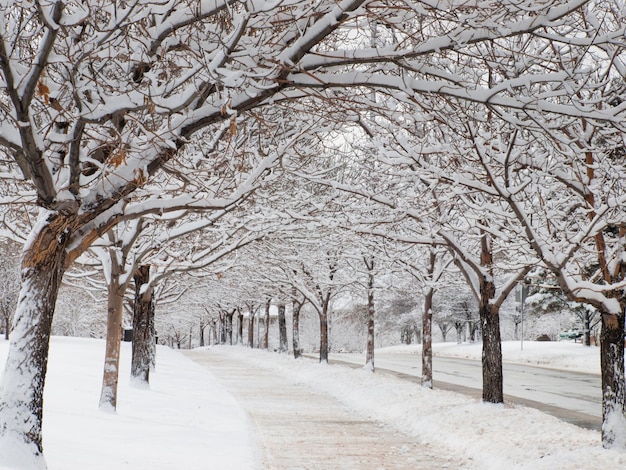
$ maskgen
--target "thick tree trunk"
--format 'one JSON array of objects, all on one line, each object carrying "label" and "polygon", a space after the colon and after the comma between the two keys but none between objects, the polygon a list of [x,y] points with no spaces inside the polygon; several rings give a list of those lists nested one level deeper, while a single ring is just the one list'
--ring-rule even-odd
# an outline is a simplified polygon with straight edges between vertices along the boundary
[{"label": "thick tree trunk", "polygon": [[602,313],[602,321],[600,339],[602,398],[602,413],[603,417],[602,432],[602,443],[605,448],[626,446],[626,420],[625,416],[626,386],[624,370],[624,307],[622,304],[620,315]]},{"label": "thick tree trunk", "polygon": [[327,316],[325,312],[320,315],[320,356],[319,361],[328,363],[328,329]]},{"label": "thick tree trunk", "polygon": [[243,344],[243,323],[244,319],[243,314],[242,312],[238,310],[238,326],[237,343],[241,345]]},{"label": "thick tree trunk", "polygon": [[219,327],[218,336],[218,340],[220,345],[224,344],[226,339],[225,328],[225,315],[224,311],[220,311],[219,314],[219,318],[218,329]]},{"label": "thick tree trunk", "polygon": [[218,343],[219,345],[218,334],[218,324],[216,320],[213,320],[213,322],[211,328],[213,336],[213,344],[217,345]]},{"label": "thick tree trunk", "polygon": [[229,345],[233,345],[233,317],[235,312],[234,310],[226,313],[226,330],[227,340]]},{"label": "thick tree trunk", "polygon": [[585,312],[584,315],[584,345],[587,346],[591,346],[591,317],[589,313],[590,312]]},{"label": "thick tree trunk", "polygon": [[119,271],[113,266],[108,289],[107,330],[104,367],[101,393],[99,405],[101,409],[111,410],[115,411],[117,403],[117,394],[119,375],[120,353],[120,347],[122,332],[123,300],[124,293],[120,287],[119,280]]},{"label": "thick tree trunk", "polygon": [[454,326],[456,333],[456,340],[457,344],[462,344],[463,330],[464,325],[462,323],[456,322],[455,321]]},{"label": "thick tree trunk", "polygon": [[499,318],[499,308],[491,304],[491,299],[493,299],[495,292],[495,287],[492,281],[488,281],[483,279],[481,283],[480,293],[481,297],[479,307],[479,314],[482,324],[483,340],[482,363],[483,389],[483,401],[491,403],[503,403],[503,380],[501,338]]},{"label": "thick tree trunk", "polygon": [[288,352],[288,342],[286,321],[286,317],[285,312],[286,308],[284,304],[280,304],[278,307],[278,314],[279,336],[279,352],[284,353]]},{"label": "thick tree trunk", "polygon": [[133,321],[132,356],[131,365],[131,378],[135,381],[145,384],[149,384],[149,375],[151,364],[151,358],[153,349],[152,344],[155,340],[153,290],[149,289],[142,293],[144,287],[150,280],[150,265],[141,265],[134,274],[135,290]]},{"label": "thick tree trunk", "polygon": [[297,359],[301,357],[302,351],[301,352],[299,333],[299,325],[300,313],[302,304],[294,300],[293,302],[292,323],[292,336],[293,350],[294,358]]},{"label": "thick tree trunk", "polygon": [[5,328],[4,334],[5,338],[5,340],[9,340],[10,338],[10,317],[8,316],[4,318]]},{"label": "thick tree trunk", "polygon": [[374,272],[375,262],[373,256],[364,256],[363,260],[367,269],[368,274],[367,289],[367,335],[365,368],[375,372],[375,314],[374,291],[374,280],[375,282]]},{"label": "thick tree trunk", "polygon": [[248,347],[253,348],[254,348],[254,319],[255,315],[252,309],[251,308],[249,312],[248,327]]},{"label": "thick tree trunk", "polygon": [[421,384],[423,387],[432,389],[433,385],[432,368],[432,302],[435,289],[429,288],[426,293],[424,300],[424,309],[422,317],[422,328],[423,332],[422,347],[422,373]]},{"label": "thick tree trunk", "polygon": [[371,269],[368,275],[367,311],[367,334],[366,357],[366,363],[365,367],[373,371],[375,370],[375,363],[374,359],[375,349],[375,314],[374,291],[374,276]]},{"label": "thick tree trunk", "polygon": [[328,294],[323,298],[322,305],[322,310],[319,315],[320,321],[320,362],[328,363],[329,344],[328,341],[328,312],[330,300],[330,295]]},{"label": "thick tree trunk", "polygon": [[268,348],[269,350],[269,335],[270,313],[271,299],[267,299],[269,300],[266,303],[265,310],[264,325],[264,329],[263,348],[267,350]]},{"label": "thick tree trunk", "polygon": [[46,467],[42,442],[42,424],[43,396],[48,356],[51,327],[57,295],[65,267],[65,245],[68,238],[68,220],[54,213],[41,215],[38,223],[24,249],[20,295],[13,324],[8,356],[0,385],[0,467],[34,469]]}]

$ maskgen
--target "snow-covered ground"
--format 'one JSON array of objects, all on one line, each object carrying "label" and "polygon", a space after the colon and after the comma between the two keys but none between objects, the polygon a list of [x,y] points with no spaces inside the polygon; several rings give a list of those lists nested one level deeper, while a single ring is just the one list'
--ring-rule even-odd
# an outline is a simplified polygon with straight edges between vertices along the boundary
[{"label": "snow-covered ground", "polygon": [[[104,359],[105,341],[53,336],[44,399],[44,448],[49,470],[147,470],[254,469],[257,459],[247,417],[231,395],[226,393],[209,372],[175,351],[162,347],[158,349],[158,370],[152,374],[150,389],[130,386],[130,343],[122,343],[121,369],[117,413],[99,411],[98,406]],[[0,376],[3,370],[9,342],[0,339]]]},{"label": "snow-covered ground", "polygon": [[[503,341],[502,345],[503,361],[513,363],[520,363],[549,368],[570,370],[579,372],[600,373],[600,351],[598,347],[585,347],[579,342],[567,341],[549,342],[526,341],[522,344],[518,341]],[[471,343],[458,344],[450,342],[433,344],[433,354],[442,357],[456,357],[480,360],[482,353],[482,343]],[[421,345],[401,345],[384,348],[376,351],[395,353],[421,354]]]},{"label": "snow-covered ground", "polygon": [[[212,374],[175,351],[159,347],[157,370],[151,377],[151,389],[136,389],[128,384],[129,345],[124,343],[118,410],[116,414],[103,413],[97,409],[104,347],[103,341],[54,337],[51,346],[51,357],[45,398],[44,445],[50,470],[99,469],[183,469],[187,470],[218,469],[255,469],[259,460],[250,424],[232,397],[225,393]],[[227,354],[254,367],[265,367],[293,381],[333,395],[360,414],[400,429],[448,452],[462,456],[467,463],[466,468],[483,469],[522,468],[545,469],[618,468],[626,464],[626,452],[601,449],[599,433],[579,428],[532,409],[498,405],[487,405],[465,396],[438,390],[427,390],[397,378],[336,365],[322,365],[310,360],[294,360],[289,356],[237,347],[217,347],[207,350],[207,354]],[[529,343],[518,353],[519,343],[504,343],[505,358],[551,366],[590,370],[599,350],[571,343]],[[436,353],[480,358],[480,345],[454,345],[450,343],[436,346]],[[0,361],[6,353],[7,343],[0,340]],[[416,352],[416,347],[393,348],[408,353]]]}]

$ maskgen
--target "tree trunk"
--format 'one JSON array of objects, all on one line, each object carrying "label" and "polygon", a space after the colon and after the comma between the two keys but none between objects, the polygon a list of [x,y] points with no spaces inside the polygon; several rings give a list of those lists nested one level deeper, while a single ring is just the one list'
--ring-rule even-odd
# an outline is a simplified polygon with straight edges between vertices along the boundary
[{"label": "tree trunk", "polygon": [[591,316],[589,312],[585,310],[584,315],[584,327],[583,325],[584,333],[584,345],[587,346],[591,346]]},{"label": "tree trunk", "polygon": [[112,262],[111,277],[108,287],[107,324],[107,332],[102,386],[100,400],[99,404],[101,409],[107,409],[115,411],[117,402],[117,394],[119,375],[120,353],[120,347],[122,332],[123,300],[124,294],[120,286],[119,279],[119,266],[115,266],[116,262]]},{"label": "tree trunk", "polygon": [[422,317],[422,328],[423,332],[422,341],[422,372],[421,385],[426,388],[433,389],[432,364],[432,303],[434,292],[434,288],[428,288],[424,300],[424,311]]},{"label": "tree trunk", "polygon": [[[374,372],[375,369],[374,359],[375,349],[375,315],[374,292],[374,276],[371,268],[368,274],[367,312],[367,334],[366,357],[366,366],[364,366]],[[373,268],[373,260],[372,262],[372,270]],[[368,268],[371,265],[367,264]]]},{"label": "tree trunk", "polygon": [[242,345],[243,343],[243,314],[239,309],[238,311],[238,336],[237,334],[238,341],[237,339],[238,344]]},{"label": "tree trunk", "polygon": [[10,338],[10,317],[8,316],[7,315],[4,319],[5,326],[4,337],[5,335],[5,340],[9,340]]},{"label": "tree trunk", "polygon": [[269,300],[266,303],[265,310],[264,325],[264,329],[263,348],[267,350],[269,349],[269,333],[270,313],[271,299],[267,299]]},{"label": "tree trunk", "polygon": [[43,397],[51,328],[58,291],[65,269],[65,245],[69,236],[69,220],[55,213],[47,213],[41,217],[24,249],[22,262],[21,289],[13,325],[8,355],[0,385],[0,466],[15,468],[46,468],[43,454],[42,437]]},{"label": "tree trunk", "polygon": [[279,352],[284,353],[288,352],[288,341],[287,334],[286,317],[285,312],[286,308],[284,304],[280,304],[278,307],[278,313],[279,335]]},{"label": "tree trunk", "polygon": [[297,359],[301,356],[302,353],[300,345],[299,330],[299,322],[300,314],[302,303],[298,302],[295,300],[293,301],[292,324],[292,336],[293,350],[294,358]]},{"label": "tree trunk", "polygon": [[216,322],[215,327],[215,344],[222,344],[221,334],[222,330],[222,324],[221,313],[218,313],[219,316]]},{"label": "tree trunk", "polygon": [[624,365],[624,305],[621,305],[621,315],[602,313],[602,319],[600,339],[602,398],[602,414],[603,418],[602,431],[602,441],[603,447],[608,448],[616,446],[621,447],[626,445],[625,439],[626,419],[624,415],[626,399]]},{"label": "tree trunk", "polygon": [[154,335],[154,311],[153,292],[150,287],[146,292],[142,292],[142,287],[150,281],[150,265],[141,265],[134,274],[135,288],[135,293],[133,317],[132,355],[131,366],[131,378],[139,383],[148,384],[151,361],[152,344],[155,340]]},{"label": "tree trunk", "polygon": [[205,327],[206,327],[203,322],[200,322],[199,329],[199,337],[200,347],[204,347],[205,345]]},{"label": "tree trunk", "polygon": [[328,338],[328,311],[330,300],[330,294],[326,294],[322,301],[322,310],[319,315],[320,321],[320,362],[328,363],[328,355],[329,351]]},{"label": "tree trunk", "polygon": [[226,328],[227,340],[229,345],[233,345],[233,318],[235,310],[226,313]]},{"label": "tree trunk", "polygon": [[454,322],[454,327],[456,331],[456,338],[457,344],[461,344],[462,342],[464,324],[460,322]]},{"label": "tree trunk", "polygon": [[501,343],[501,337],[499,319],[499,308],[491,304],[491,300],[495,294],[495,287],[492,281],[481,279],[479,313],[482,325],[483,339],[482,362],[483,390],[483,401],[491,403],[503,403],[503,377]]},{"label": "tree trunk", "polygon": [[247,330],[247,345],[250,349],[254,347],[253,343],[254,335],[253,329],[254,323],[254,318],[250,312],[249,314]]}]

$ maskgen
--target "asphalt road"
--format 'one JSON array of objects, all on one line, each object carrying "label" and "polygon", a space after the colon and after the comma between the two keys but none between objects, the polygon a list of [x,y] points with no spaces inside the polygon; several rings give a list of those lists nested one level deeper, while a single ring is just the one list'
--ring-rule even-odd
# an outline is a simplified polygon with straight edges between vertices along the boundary
[{"label": "asphalt road", "polygon": [[[581,373],[522,365],[521,364],[503,364],[505,402],[515,403],[536,408],[579,426],[597,430],[601,429],[601,384],[599,375]],[[440,389],[451,390],[481,398],[482,376],[480,361],[453,358],[433,357],[433,386]],[[421,379],[421,359],[420,355],[378,353],[375,358],[377,372],[390,373],[418,383]],[[359,354],[330,354],[330,361],[342,362],[356,366],[364,365],[364,356]]]}]

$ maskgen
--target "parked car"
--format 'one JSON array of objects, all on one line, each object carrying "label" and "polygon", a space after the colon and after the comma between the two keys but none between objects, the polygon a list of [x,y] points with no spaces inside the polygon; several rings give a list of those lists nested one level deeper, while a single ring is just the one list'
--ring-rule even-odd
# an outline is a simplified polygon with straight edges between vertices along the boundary
[{"label": "parked car", "polygon": [[583,336],[583,333],[579,331],[567,331],[559,334],[559,339],[562,340],[571,340],[573,339],[575,341]]}]

